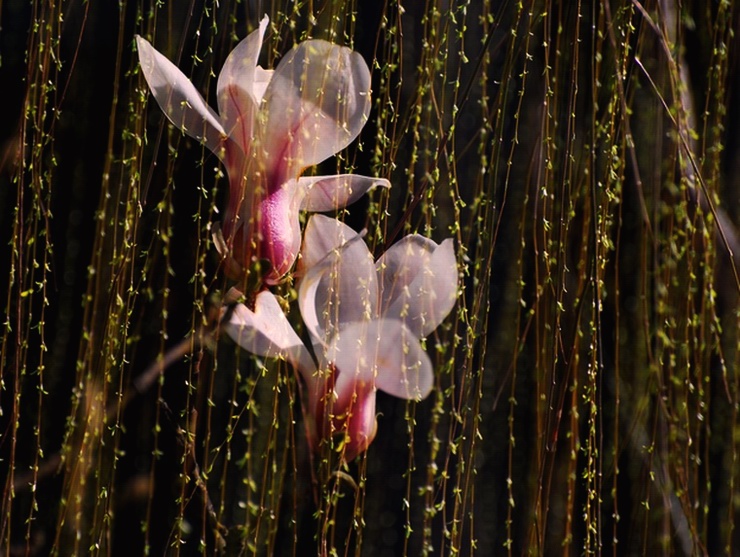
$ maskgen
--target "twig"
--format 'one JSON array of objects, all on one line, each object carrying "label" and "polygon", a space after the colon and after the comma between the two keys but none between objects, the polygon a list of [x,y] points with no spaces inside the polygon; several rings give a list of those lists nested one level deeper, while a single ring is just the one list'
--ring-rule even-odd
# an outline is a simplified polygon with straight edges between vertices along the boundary
[{"label": "twig", "polygon": [[[204,345],[213,335],[228,314],[228,311],[219,319],[217,313],[208,325],[199,327],[195,332],[185,338],[147,367],[141,375],[137,377],[125,392],[122,398],[109,406],[105,418],[105,424],[108,425],[117,418],[130,402],[138,396],[147,392],[165,370],[171,365]],[[13,483],[13,489],[18,490],[32,489],[36,482],[59,473],[64,465],[64,459],[61,451],[54,454],[40,464],[36,469],[23,473],[16,474]]]},{"label": "twig", "polygon": [[164,414],[173,429],[179,444],[183,450],[186,476],[192,478],[195,489],[192,496],[199,495],[205,508],[208,521],[213,534],[218,551],[224,551],[226,547],[226,537],[229,531],[219,520],[209,495],[207,486],[202,477],[195,453],[195,445],[194,440],[189,438],[190,432],[196,431],[195,424],[197,420],[197,411],[193,410],[191,414],[191,423],[188,431],[183,430],[176,421],[171,410],[165,401],[160,398],[159,403],[164,410]]}]

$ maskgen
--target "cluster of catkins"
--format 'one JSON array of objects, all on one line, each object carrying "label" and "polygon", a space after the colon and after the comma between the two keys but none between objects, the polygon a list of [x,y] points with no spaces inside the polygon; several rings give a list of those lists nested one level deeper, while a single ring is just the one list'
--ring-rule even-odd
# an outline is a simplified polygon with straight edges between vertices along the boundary
[{"label": "cluster of catkins", "polygon": [[[419,235],[406,235],[375,261],[361,235],[336,219],[312,214],[302,235],[298,211],[329,212],[347,206],[375,186],[390,187],[388,180],[351,174],[301,177],[302,171],[339,152],[357,137],[370,112],[370,71],[361,56],[347,48],[317,39],[300,43],[284,56],[274,71],[256,65],[268,23],[268,17],[231,52],[217,80],[218,114],[210,107],[183,73],[144,39],[136,37],[141,68],[156,101],[174,125],[205,144],[224,164],[229,178],[229,201],[220,227],[213,236],[227,276],[243,285],[258,262],[268,262],[256,292],[249,292],[252,308],[240,303],[225,313],[224,329],[241,347],[257,356],[283,358],[298,372],[305,386],[309,441],[315,449],[330,439],[348,462],[367,449],[377,430],[375,400],[378,389],[399,398],[421,400],[429,394],[434,384],[431,361],[420,343],[450,312],[457,298],[458,272],[452,239],[439,244]],[[292,274],[297,286],[299,311],[312,345],[307,347],[292,327],[276,296],[268,289]]]}]

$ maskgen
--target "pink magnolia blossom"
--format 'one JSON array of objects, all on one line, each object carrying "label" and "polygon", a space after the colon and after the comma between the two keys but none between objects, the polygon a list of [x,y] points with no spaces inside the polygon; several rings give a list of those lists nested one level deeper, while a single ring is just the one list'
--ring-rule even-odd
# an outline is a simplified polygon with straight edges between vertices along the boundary
[{"label": "pink magnolia blossom", "polygon": [[257,296],[254,311],[243,305],[236,306],[224,330],[245,349],[257,355],[284,358],[298,370],[307,388],[309,435],[312,445],[317,448],[321,441],[340,435],[340,446],[347,461],[367,449],[375,436],[377,427],[375,405],[377,389],[406,400],[421,400],[429,394],[433,385],[432,364],[419,339],[429,335],[451,311],[457,296],[457,268],[452,240],[446,240],[439,245],[418,235],[407,236],[392,247],[376,262],[360,237],[348,227],[336,220],[316,215],[310,219],[305,232],[302,256],[305,273],[300,282],[298,298],[300,311],[312,343],[312,355],[292,328],[272,292],[264,291]]},{"label": "pink magnolia blossom", "polygon": [[238,281],[257,260],[268,260],[271,267],[262,278],[268,284],[275,284],[291,269],[300,247],[299,211],[332,211],[352,203],[375,185],[390,187],[388,180],[349,174],[301,177],[302,172],[342,150],[357,137],[367,120],[370,108],[370,72],[362,57],[349,49],[321,40],[311,40],[300,43],[284,56],[275,70],[265,70],[256,64],[269,18],[265,16],[257,29],[236,46],[227,59],[217,81],[218,115],[207,103],[181,71],[142,37],[136,37],[142,71],[155,99],[172,123],[187,134],[203,142],[225,165],[229,179],[229,199],[220,231],[215,236],[217,249],[225,259],[227,274]]}]

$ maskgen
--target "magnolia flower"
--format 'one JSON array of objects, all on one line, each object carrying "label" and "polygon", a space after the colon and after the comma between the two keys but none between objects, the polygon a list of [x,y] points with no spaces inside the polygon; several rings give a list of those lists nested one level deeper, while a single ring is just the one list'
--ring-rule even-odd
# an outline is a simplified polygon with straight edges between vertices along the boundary
[{"label": "magnolia flower", "polygon": [[340,151],[356,138],[367,120],[370,108],[370,72],[362,57],[349,49],[320,40],[304,41],[285,55],[275,70],[265,70],[256,64],[269,19],[265,16],[257,29],[241,42],[229,55],[217,81],[218,114],[211,108],[181,71],[140,36],[136,37],[142,71],[156,100],[171,122],[187,134],[204,143],[225,165],[229,179],[229,199],[221,230],[215,236],[217,248],[225,260],[227,275],[240,280],[248,268],[259,259],[268,260],[271,266],[262,280],[274,285],[291,269],[300,247],[299,211],[332,211],[352,203],[375,185],[390,187],[388,180],[349,174],[326,176],[299,177],[305,168],[317,164]]},{"label": "magnolia flower", "polygon": [[234,309],[224,329],[240,346],[257,355],[284,358],[297,369],[307,387],[309,435],[312,446],[318,447],[320,442],[340,434],[344,459],[351,460],[366,449],[375,437],[377,427],[375,405],[377,389],[407,400],[421,400],[429,394],[433,385],[432,365],[419,340],[432,332],[451,311],[457,297],[457,269],[452,239],[445,240],[441,245],[417,235],[407,236],[392,247],[375,263],[362,238],[339,221],[316,215],[307,224],[301,258],[305,273],[300,282],[298,297],[300,311],[311,340],[312,351],[308,350],[292,328],[272,292],[264,291],[257,295],[253,311],[240,303]]}]

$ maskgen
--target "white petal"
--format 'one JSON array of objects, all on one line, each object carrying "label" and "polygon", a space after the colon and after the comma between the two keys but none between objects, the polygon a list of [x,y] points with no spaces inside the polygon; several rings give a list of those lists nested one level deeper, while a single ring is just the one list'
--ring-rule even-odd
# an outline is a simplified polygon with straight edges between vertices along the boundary
[{"label": "white petal", "polygon": [[[377,315],[377,304],[378,294],[377,275],[371,254],[359,235],[331,252],[309,270],[300,282],[298,299],[301,313],[315,346],[326,346],[326,340],[349,323],[372,319]],[[308,243],[307,250],[313,250],[311,235],[303,241]]]},{"label": "white petal", "polygon": [[301,252],[300,264],[304,272],[318,264],[325,256],[359,235],[353,229],[339,220],[321,215],[311,215],[305,228],[303,245]]},{"label": "white petal", "polygon": [[297,177],[304,168],[318,163],[340,151],[356,138],[367,120],[370,108],[370,74],[367,65],[361,56],[347,48],[338,46],[322,40],[309,40],[299,44],[282,59],[275,71],[264,95],[262,111],[265,120],[261,123],[263,135],[263,145],[272,172],[285,180]]},{"label": "white petal", "polygon": [[438,246],[435,242],[418,235],[411,235],[404,238],[389,249],[376,263],[381,282],[381,291],[380,314],[384,317],[402,320],[419,338],[427,336],[442,322],[452,309],[457,297],[458,273],[452,238],[448,239]]},{"label": "white petal", "polygon": [[243,304],[237,304],[233,309],[228,322],[223,327],[226,333],[238,344],[246,350],[258,356],[282,358],[290,363],[305,376],[311,377],[315,369],[315,365],[308,351],[301,340],[290,325],[277,300],[271,292],[265,290],[258,294],[256,298],[254,312]]},{"label": "white petal", "polygon": [[167,117],[174,125],[187,134],[202,142],[219,157],[223,157],[223,142],[225,131],[218,117],[189,80],[178,68],[143,38],[136,35],[138,53],[143,74],[157,102]]},{"label": "white petal", "polygon": [[345,328],[334,337],[326,353],[327,360],[334,363],[338,373],[334,388],[338,400],[342,400],[350,389],[355,389],[357,384],[372,384],[376,388],[397,397],[410,400],[421,400],[431,392],[434,380],[431,361],[413,332],[398,320],[382,319],[367,322],[353,323]]},{"label": "white petal", "polygon": [[[253,132],[255,114],[265,87],[263,70],[257,71],[257,63],[263,40],[264,34],[269,20],[266,15],[260,23],[259,28],[251,33],[235,47],[229,55],[219,75],[217,85],[217,94],[219,110],[225,132],[240,146],[244,154],[249,153]],[[256,77],[260,79],[259,87],[255,86]],[[255,88],[259,89],[259,98],[255,93]]]},{"label": "white petal", "polygon": [[302,177],[298,179],[298,186],[306,190],[301,209],[310,212],[323,212],[334,211],[352,204],[372,188],[377,186],[390,188],[391,183],[385,179],[351,174],[340,174],[342,175]]},{"label": "white petal", "polygon": [[253,92],[256,103],[259,106],[265,93],[267,87],[274,73],[274,70],[266,70],[258,66],[255,69]]}]

